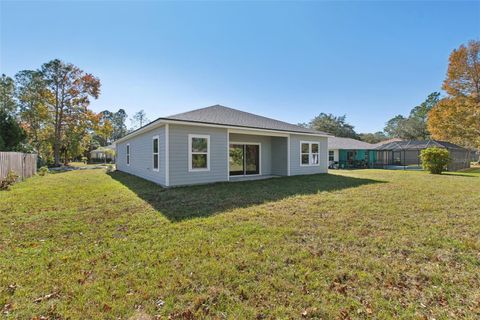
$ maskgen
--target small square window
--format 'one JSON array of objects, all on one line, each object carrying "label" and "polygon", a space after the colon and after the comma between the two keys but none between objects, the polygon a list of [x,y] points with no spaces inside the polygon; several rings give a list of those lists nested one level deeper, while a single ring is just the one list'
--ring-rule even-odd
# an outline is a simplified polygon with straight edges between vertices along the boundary
[{"label": "small square window", "polygon": [[304,153],[309,153],[309,144],[307,143],[302,143],[301,152]]},{"label": "small square window", "polygon": [[302,164],[308,165],[309,163],[309,155],[307,154],[302,154]]}]

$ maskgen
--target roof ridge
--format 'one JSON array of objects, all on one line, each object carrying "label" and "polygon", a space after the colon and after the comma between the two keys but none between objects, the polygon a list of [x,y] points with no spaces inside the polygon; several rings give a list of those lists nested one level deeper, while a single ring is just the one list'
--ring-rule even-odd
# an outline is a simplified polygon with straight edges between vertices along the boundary
[{"label": "roof ridge", "polygon": [[[218,104],[214,104],[216,105],[213,105],[205,107],[195,109],[183,112],[182,112],[175,114],[163,117],[159,117],[162,118],[168,118],[177,116],[181,115],[198,111],[214,107],[220,106],[225,108],[229,108]],[[231,109],[230,107],[229,109]]]},{"label": "roof ridge", "polygon": [[219,107],[223,109],[244,114],[253,117],[260,118],[264,120],[294,127],[296,128],[324,134],[329,134],[327,133],[313,129],[304,127],[284,121],[276,119],[271,118],[266,116],[260,115],[245,111],[233,108],[218,104],[213,105],[184,112],[172,115],[165,117],[161,117],[165,119],[169,119],[186,115],[190,114],[211,108],[217,108]]}]

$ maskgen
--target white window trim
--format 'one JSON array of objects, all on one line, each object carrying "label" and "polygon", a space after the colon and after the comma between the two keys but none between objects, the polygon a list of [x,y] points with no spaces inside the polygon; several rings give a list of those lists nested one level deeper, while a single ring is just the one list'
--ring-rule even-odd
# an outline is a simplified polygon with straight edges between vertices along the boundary
[{"label": "white window trim", "polygon": [[[188,137],[188,164],[189,172],[203,172],[210,171],[210,135],[194,134],[189,134]],[[207,159],[207,168],[192,168],[192,155],[195,154],[206,154],[203,152],[192,152],[192,139],[194,138],[198,138],[207,139],[207,153],[206,151]]]},{"label": "white window trim", "polygon": [[[320,166],[320,143],[316,141],[300,141],[300,145],[299,143],[300,149],[299,148],[300,153],[300,157],[299,158],[300,162],[300,166],[304,167],[319,166]],[[302,151],[302,144],[308,144],[309,146],[309,153],[308,151],[309,158],[309,163],[307,164],[303,164],[302,161],[302,155],[304,154]],[[317,154],[318,163],[312,163],[312,159],[313,159],[312,155],[314,154],[312,151],[312,145],[314,145],[315,143],[318,147],[318,153],[314,153]]]},{"label": "white window trim", "polygon": [[290,176],[291,174],[291,168],[290,164],[291,158],[290,159],[291,154],[290,145],[291,147],[291,142],[290,133],[287,138],[287,176]]},{"label": "white window trim", "polygon": [[170,178],[169,159],[169,124],[166,124],[165,127],[165,185],[168,187],[170,184]]},{"label": "white window trim", "polygon": [[131,148],[129,142],[126,146],[126,165],[129,166],[130,166],[131,160]]},{"label": "white window trim", "polygon": [[[333,150],[328,150],[328,158],[330,162],[336,161],[335,160],[335,151]],[[332,160],[330,160],[330,153],[332,153]]]},{"label": "white window trim", "polygon": [[[257,176],[261,176],[262,174],[262,164],[261,166],[262,160],[262,144],[258,142],[241,142],[233,141],[229,143],[228,151],[229,149],[230,151],[230,144],[249,145],[258,145],[259,147],[259,173],[257,174],[246,174],[240,175],[230,176],[230,162],[229,160],[228,162],[228,171],[229,177],[240,177]],[[230,152],[228,155],[228,161],[229,159],[230,157]]]},{"label": "white window trim", "polygon": [[[152,143],[156,138],[157,140],[157,153],[154,153],[153,147],[153,143],[151,146],[152,146],[152,170],[158,172],[159,172],[160,166],[160,144],[159,135],[156,135],[152,137]],[[157,167],[155,170],[154,155],[157,154]]]}]

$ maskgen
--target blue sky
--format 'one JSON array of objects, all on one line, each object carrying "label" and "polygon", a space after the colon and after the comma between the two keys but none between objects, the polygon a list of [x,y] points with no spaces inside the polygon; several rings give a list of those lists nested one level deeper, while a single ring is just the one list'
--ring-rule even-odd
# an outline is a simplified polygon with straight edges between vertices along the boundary
[{"label": "blue sky", "polygon": [[399,113],[406,114],[430,93],[439,90],[445,75],[450,52],[461,44],[480,37],[480,2],[272,2],[112,2],[7,2],[2,0],[0,6],[0,72],[12,76],[20,70],[37,68],[54,57],[70,62],[100,78],[102,83],[102,96],[91,104],[94,111],[124,109],[130,115],[143,108],[150,119],[215,104],[220,104],[294,123],[305,122],[321,112],[345,115],[358,132],[371,132],[381,130],[388,119]]}]

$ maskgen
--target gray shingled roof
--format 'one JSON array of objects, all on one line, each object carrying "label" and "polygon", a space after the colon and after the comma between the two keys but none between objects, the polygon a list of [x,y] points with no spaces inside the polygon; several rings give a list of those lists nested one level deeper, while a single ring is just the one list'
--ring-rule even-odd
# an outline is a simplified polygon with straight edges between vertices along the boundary
[{"label": "gray shingled roof", "polygon": [[329,137],[328,140],[328,149],[340,149],[355,150],[353,149],[360,150],[367,150],[374,149],[375,145],[369,143],[354,139],[350,138],[336,137]]},{"label": "gray shingled roof", "polygon": [[202,123],[235,126],[239,127],[263,129],[294,132],[303,133],[308,133],[328,135],[327,133],[322,132],[273,119],[238,110],[219,105],[215,105],[209,107],[198,109],[191,111],[174,115],[159,119]]},{"label": "gray shingled roof", "polygon": [[391,139],[385,140],[377,143],[373,145],[376,147],[377,147],[388,144],[388,143],[400,141],[404,141],[403,139],[397,138],[393,138]]},{"label": "gray shingled roof", "polygon": [[434,140],[417,141],[411,140],[406,141],[396,141],[381,145],[376,147],[377,150],[420,150],[425,149],[431,147],[436,147],[450,149],[450,150],[455,149],[464,149],[464,148],[449,142]]}]

